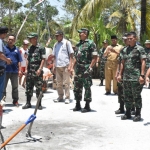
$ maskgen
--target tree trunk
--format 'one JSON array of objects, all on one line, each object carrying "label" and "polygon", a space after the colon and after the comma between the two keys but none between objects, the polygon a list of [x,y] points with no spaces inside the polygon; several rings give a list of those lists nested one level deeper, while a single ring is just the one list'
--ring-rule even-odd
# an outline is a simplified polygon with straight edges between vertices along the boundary
[{"label": "tree trunk", "polygon": [[141,25],[140,38],[142,41],[142,37],[146,32],[146,0],[141,0]]}]

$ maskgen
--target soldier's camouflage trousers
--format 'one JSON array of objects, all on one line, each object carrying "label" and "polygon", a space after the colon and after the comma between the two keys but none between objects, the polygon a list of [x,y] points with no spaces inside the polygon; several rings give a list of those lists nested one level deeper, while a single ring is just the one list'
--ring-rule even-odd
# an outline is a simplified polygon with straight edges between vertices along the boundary
[{"label": "soldier's camouflage trousers", "polygon": [[118,89],[118,103],[123,103],[124,101],[123,88],[123,82],[119,82],[117,83]]},{"label": "soldier's camouflage trousers", "polygon": [[104,80],[105,78],[105,63],[103,62],[101,62],[100,67],[100,80]]},{"label": "soldier's camouflage trousers", "polygon": [[36,89],[36,96],[38,99],[38,97],[40,93],[40,91],[42,91],[43,77],[42,75],[38,76],[33,76],[29,74],[27,75],[26,84],[26,96],[31,96],[32,98],[33,94],[33,89],[35,85]]},{"label": "soldier's camouflage trousers", "polygon": [[91,94],[91,90],[92,80],[91,73],[78,73],[75,75],[74,82],[74,93],[75,99],[76,101],[80,101],[82,100],[82,96],[83,86],[85,90],[84,98],[84,101],[88,101],[90,102],[92,101]]},{"label": "soldier's camouflage trousers", "polygon": [[123,88],[124,100],[126,108],[127,109],[131,109],[133,105],[137,108],[142,108],[142,101],[141,94],[143,87],[143,83],[142,85],[137,81],[124,81],[123,84]]}]

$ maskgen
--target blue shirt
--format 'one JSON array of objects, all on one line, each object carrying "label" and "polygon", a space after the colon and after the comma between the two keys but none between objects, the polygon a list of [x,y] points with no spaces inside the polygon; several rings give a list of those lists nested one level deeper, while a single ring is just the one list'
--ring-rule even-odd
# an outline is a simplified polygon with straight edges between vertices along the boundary
[{"label": "blue shirt", "polygon": [[6,66],[6,72],[11,73],[18,73],[18,63],[22,61],[21,55],[18,48],[15,46],[11,49],[10,47],[6,46],[5,47],[5,53],[6,57],[11,59],[12,63],[11,64]]},{"label": "blue shirt", "polygon": [[[4,54],[5,55],[4,45],[2,39],[0,39],[0,52]],[[0,66],[6,67],[6,62],[0,59]]]}]

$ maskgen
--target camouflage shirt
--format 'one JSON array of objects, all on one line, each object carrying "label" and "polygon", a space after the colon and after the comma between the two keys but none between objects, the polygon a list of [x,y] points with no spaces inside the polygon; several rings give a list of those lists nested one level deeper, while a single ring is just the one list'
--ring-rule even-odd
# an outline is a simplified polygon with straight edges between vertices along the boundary
[{"label": "camouflage shirt", "polygon": [[101,63],[104,62],[104,64],[107,60],[107,58],[103,56],[104,52],[106,48],[101,48],[99,52],[100,61]]},{"label": "camouflage shirt", "polygon": [[30,72],[34,72],[38,70],[40,66],[42,59],[45,58],[45,52],[46,54],[45,49],[46,48],[39,46],[40,45],[34,46],[33,45],[29,48],[28,55],[28,59],[27,57],[28,61],[28,71]]},{"label": "camouflage shirt", "polygon": [[122,58],[125,62],[124,65],[123,80],[126,81],[138,81],[139,78],[141,73],[141,59],[145,59],[146,58],[146,54],[144,48],[138,45],[133,46],[135,47],[129,47],[129,46],[123,49],[122,52]]},{"label": "camouflage shirt", "polygon": [[145,48],[146,56],[146,71],[150,66],[150,48]]}]

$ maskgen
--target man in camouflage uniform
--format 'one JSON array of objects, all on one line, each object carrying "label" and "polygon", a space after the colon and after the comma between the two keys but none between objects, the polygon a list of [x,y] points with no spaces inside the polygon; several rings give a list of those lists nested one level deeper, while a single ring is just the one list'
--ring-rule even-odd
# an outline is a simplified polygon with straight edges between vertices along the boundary
[{"label": "man in camouflage uniform", "polygon": [[[92,68],[94,65],[97,59],[97,52],[95,43],[91,40],[88,39],[89,31],[88,29],[84,28],[83,28],[79,30],[78,31],[80,39],[80,42],[76,45],[76,49],[74,54],[75,56],[73,67],[76,62],[75,78],[74,79],[74,94],[76,102],[76,105],[73,111],[77,111],[81,110],[82,113],[87,112],[91,110],[90,107],[90,103],[92,100],[91,92],[92,80]],[[85,107],[82,110],[81,107],[80,102],[82,99],[82,93],[83,87],[85,88],[84,101],[86,101]]]},{"label": "man in camouflage uniform", "polygon": [[[119,109],[115,111],[115,114],[120,114],[124,113],[124,102],[123,87],[123,81],[119,81],[118,83],[117,81],[118,91],[118,101],[120,105]],[[120,52],[118,59],[118,64],[116,74],[116,78],[117,80],[117,76],[119,75],[120,68],[121,68],[122,54],[123,49],[127,47],[128,45],[127,37],[127,33],[126,32],[122,38],[125,45],[121,51]]]},{"label": "man in camouflage uniform", "polygon": [[107,58],[103,56],[104,52],[108,45],[108,40],[105,40],[101,43],[103,43],[103,48],[101,48],[99,52],[99,56],[97,60],[96,67],[98,67],[98,63],[100,60],[100,82],[99,86],[103,86],[103,81],[105,78],[105,65]]},{"label": "man in camouflage uniform", "polygon": [[122,121],[123,120],[130,119],[131,117],[131,109],[133,105],[134,104],[136,108],[136,113],[133,119],[133,121],[140,121],[141,119],[141,115],[142,101],[141,94],[142,90],[145,80],[145,75],[144,77],[145,69],[145,64],[146,54],[144,48],[136,44],[137,37],[135,32],[129,32],[127,36],[129,46],[124,49],[123,48],[122,56],[123,54],[121,65],[121,69],[119,73],[118,80],[119,81],[121,81],[122,74],[123,76],[123,87],[124,99],[126,110],[126,111],[125,115],[121,116]]},{"label": "man in camouflage uniform", "polygon": [[[38,98],[41,91],[42,91],[43,77],[43,67],[45,60],[45,48],[40,46],[38,43],[38,34],[36,33],[30,33],[28,37],[31,44],[32,44],[30,48],[29,47],[27,62],[26,70],[25,72],[27,73],[26,86],[26,93],[27,99],[26,104],[21,108],[24,109],[31,108],[31,98],[33,95],[33,91],[34,85],[36,88],[36,97]],[[41,110],[42,108],[41,101],[40,99],[39,107],[37,107]]]},{"label": "man in camouflage uniform", "polygon": [[[145,47],[146,57],[147,55],[146,60],[146,73],[148,69],[149,69],[150,61],[150,40],[146,40],[145,43]],[[150,83],[148,83],[148,87],[150,90]]]}]

